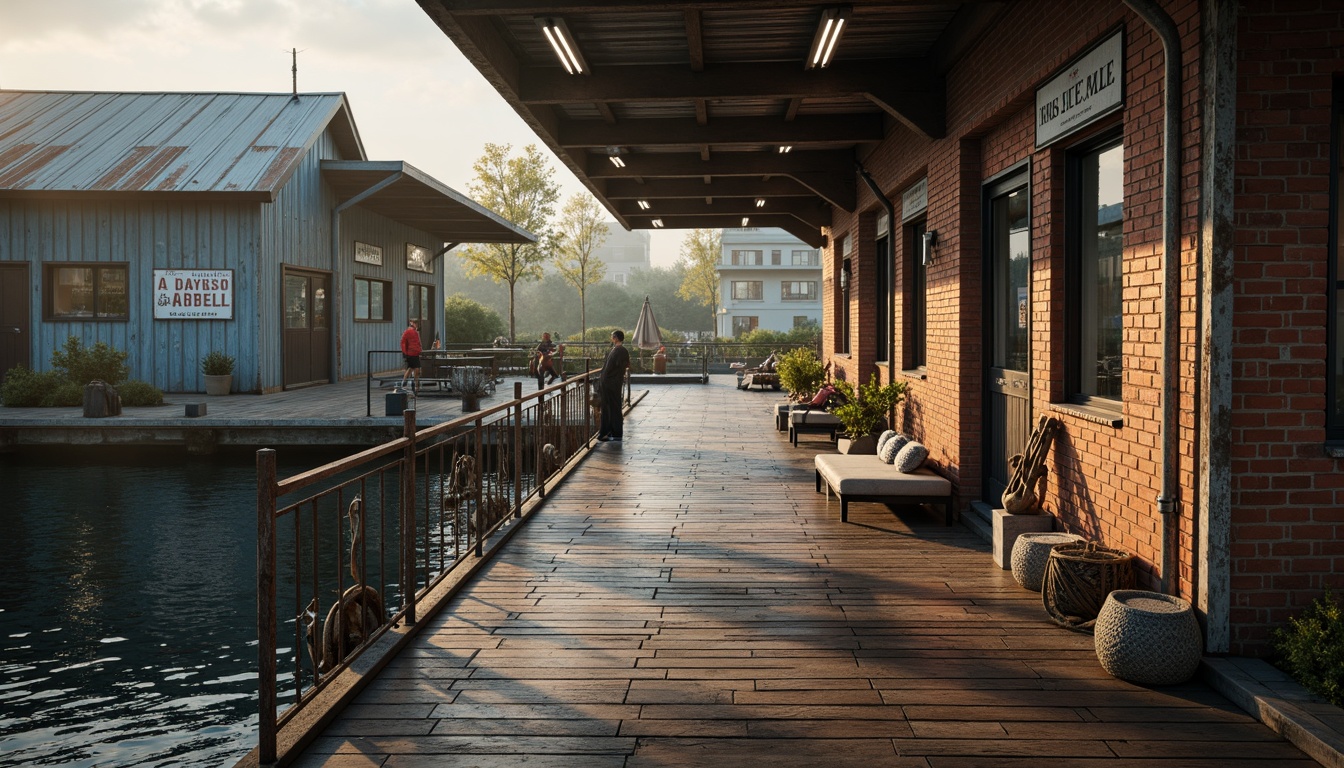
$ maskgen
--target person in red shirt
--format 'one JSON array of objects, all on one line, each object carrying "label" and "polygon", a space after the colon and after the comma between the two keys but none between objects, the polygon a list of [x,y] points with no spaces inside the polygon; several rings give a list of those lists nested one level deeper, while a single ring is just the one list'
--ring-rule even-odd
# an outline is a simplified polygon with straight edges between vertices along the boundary
[{"label": "person in red shirt", "polygon": [[418,392],[420,369],[420,355],[422,350],[421,341],[418,329],[419,323],[417,318],[411,318],[408,322],[408,326],[401,338],[400,347],[405,359],[406,368],[403,374],[402,384],[406,382],[407,378],[413,377],[413,385],[414,391]]}]

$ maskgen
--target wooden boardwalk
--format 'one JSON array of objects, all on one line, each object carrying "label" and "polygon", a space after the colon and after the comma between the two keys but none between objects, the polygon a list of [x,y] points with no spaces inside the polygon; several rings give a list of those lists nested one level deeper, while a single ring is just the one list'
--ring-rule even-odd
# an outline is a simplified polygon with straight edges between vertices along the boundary
[{"label": "wooden boardwalk", "polygon": [[583,768],[675,766],[903,766],[933,768],[1028,766],[1313,766],[1317,764],[1202,683],[1153,690],[1112,679],[1097,664],[1090,637],[1059,629],[1046,618],[1037,593],[1027,592],[993,564],[985,544],[963,527],[943,528],[931,512],[855,503],[847,525],[814,489],[811,458],[823,442],[791,448],[766,411],[778,395],[736,391],[726,378],[706,387],[655,387],[629,417],[625,443],[602,444],[478,577],[444,609],[297,761],[300,766],[556,766]]}]

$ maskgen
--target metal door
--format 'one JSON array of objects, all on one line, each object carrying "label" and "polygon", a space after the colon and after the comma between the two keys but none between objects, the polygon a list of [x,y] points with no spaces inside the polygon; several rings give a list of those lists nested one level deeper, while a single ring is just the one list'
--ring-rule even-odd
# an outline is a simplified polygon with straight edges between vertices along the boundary
[{"label": "metal door", "polygon": [[997,507],[1009,479],[1008,457],[1025,449],[1030,433],[1030,271],[1031,252],[1029,191],[1025,172],[993,184],[987,189],[986,308],[986,378],[984,439],[985,469],[984,500]]},{"label": "metal door", "polygon": [[286,270],[283,279],[284,312],[283,351],[284,387],[289,388],[330,382],[331,366],[329,317],[330,277],[324,274]]},{"label": "metal door", "polygon": [[30,310],[28,265],[23,263],[11,264],[0,264],[0,381],[10,369],[20,365],[31,368],[30,351]]}]

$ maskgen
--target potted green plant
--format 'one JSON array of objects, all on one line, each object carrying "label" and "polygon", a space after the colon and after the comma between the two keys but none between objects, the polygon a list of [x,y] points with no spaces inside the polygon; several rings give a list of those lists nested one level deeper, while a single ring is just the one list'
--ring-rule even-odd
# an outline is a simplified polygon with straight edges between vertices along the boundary
[{"label": "potted green plant", "polygon": [[231,389],[231,383],[235,362],[235,358],[218,351],[212,351],[200,359],[207,395],[216,396],[228,395]]},{"label": "potted green plant", "polygon": [[845,381],[837,381],[835,385],[846,401],[843,405],[838,406],[831,411],[840,422],[849,442],[841,450],[846,453],[875,453],[877,436],[889,413],[904,398],[906,382],[890,382],[884,385],[878,383],[878,375],[874,373],[867,384],[860,384],[857,389]]},{"label": "potted green plant", "polygon": [[799,347],[779,356],[777,371],[781,386],[789,392],[789,400],[793,402],[804,402],[813,396],[825,380],[825,367],[810,347]]}]

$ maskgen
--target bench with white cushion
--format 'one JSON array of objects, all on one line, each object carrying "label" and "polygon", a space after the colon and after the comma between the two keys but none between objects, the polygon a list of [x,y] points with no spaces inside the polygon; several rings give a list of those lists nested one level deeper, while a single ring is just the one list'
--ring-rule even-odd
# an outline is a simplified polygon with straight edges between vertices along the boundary
[{"label": "bench with white cushion", "polygon": [[828,434],[831,441],[835,441],[840,422],[838,418],[832,414],[821,410],[796,410],[789,413],[789,434],[790,442],[796,447],[798,443],[798,436],[803,433]]},{"label": "bench with white cushion", "polygon": [[951,525],[953,521],[952,485],[950,481],[924,466],[912,473],[901,473],[892,465],[884,463],[876,455],[830,454],[819,454],[815,457],[816,489],[819,494],[825,487],[835,492],[840,502],[841,520],[847,521],[849,501],[867,501],[887,503],[926,504],[942,505],[944,510],[944,525]]}]

